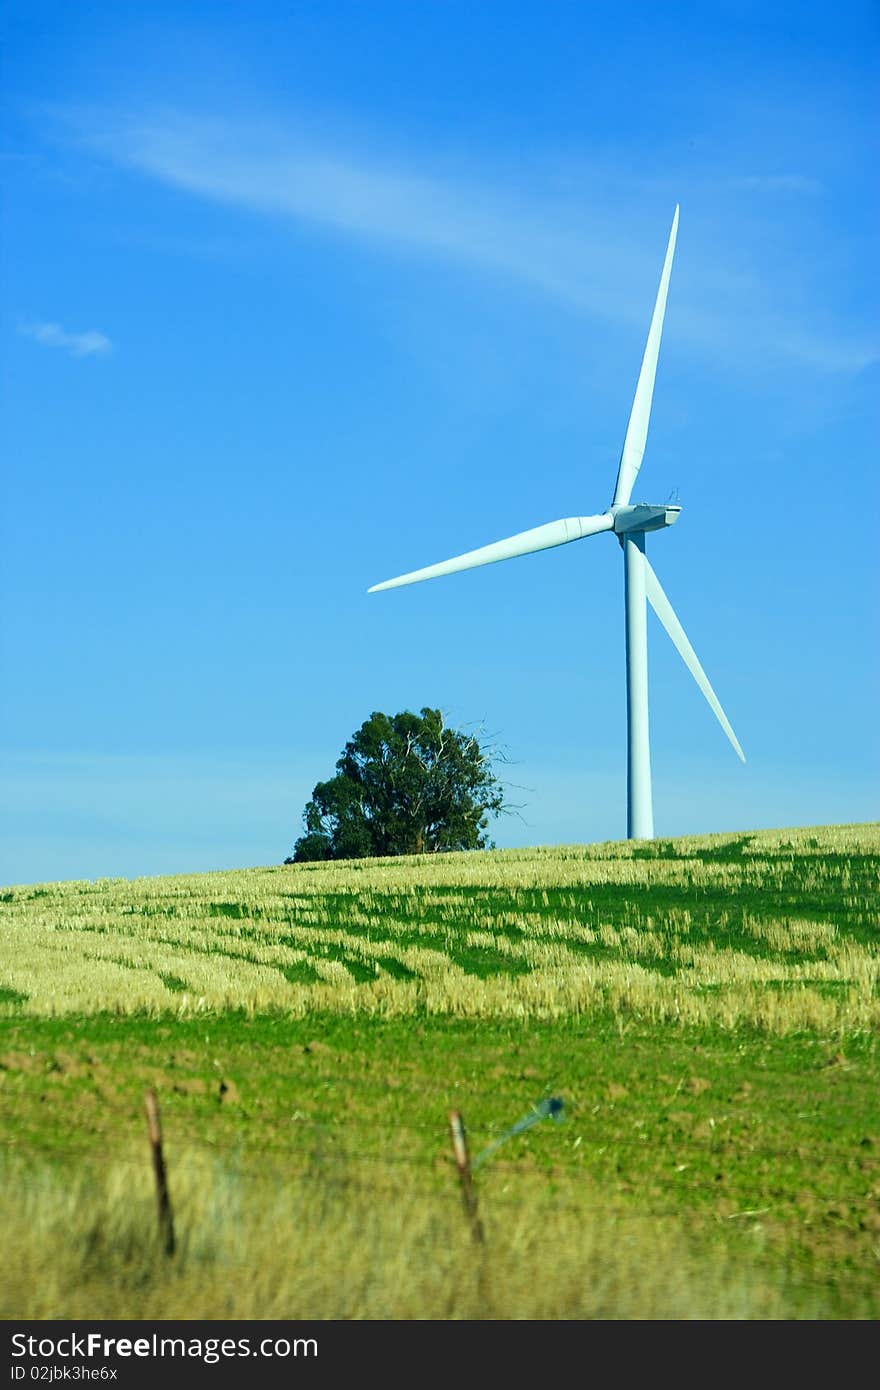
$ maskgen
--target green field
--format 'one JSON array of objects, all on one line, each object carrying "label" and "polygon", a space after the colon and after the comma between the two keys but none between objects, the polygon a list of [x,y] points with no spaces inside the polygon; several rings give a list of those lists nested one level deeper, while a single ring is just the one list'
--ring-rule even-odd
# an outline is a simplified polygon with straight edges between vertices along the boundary
[{"label": "green field", "polygon": [[[2,1318],[875,1318],[880,1310],[880,1156],[878,883],[880,825],[870,824],[659,841],[291,866],[182,877],[34,885],[0,889],[0,1105],[2,1109],[4,1266],[0,1276]],[[485,1245],[473,1245],[461,1208],[446,1123],[450,1106],[463,1111],[475,1155],[548,1094],[565,1099],[563,1122],[545,1121],[505,1143],[476,1174]],[[146,1086],[160,1095],[179,1249],[170,1261],[158,1249],[142,1103]]]}]

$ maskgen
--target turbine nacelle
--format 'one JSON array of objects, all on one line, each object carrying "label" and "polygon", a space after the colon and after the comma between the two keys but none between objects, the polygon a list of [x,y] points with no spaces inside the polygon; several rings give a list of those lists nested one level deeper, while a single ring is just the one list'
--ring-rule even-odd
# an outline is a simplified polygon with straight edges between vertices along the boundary
[{"label": "turbine nacelle", "polygon": [[681,506],[665,504],[661,505],[636,504],[632,505],[617,505],[610,507],[608,513],[613,519],[613,530],[619,535],[630,532],[644,532],[657,530],[673,525],[677,520],[681,510]]}]

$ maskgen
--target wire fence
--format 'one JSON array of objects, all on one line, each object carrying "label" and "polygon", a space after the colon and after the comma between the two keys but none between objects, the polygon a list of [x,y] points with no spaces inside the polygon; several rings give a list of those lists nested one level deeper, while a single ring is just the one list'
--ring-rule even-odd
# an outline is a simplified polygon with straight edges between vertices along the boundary
[{"label": "wire fence", "polygon": [[[298,1120],[296,1142],[235,1137],[212,1141],[201,1135],[195,1143],[200,1156],[194,1157],[183,1148],[191,1138],[174,1130],[164,1139],[170,1171],[204,1174],[206,1163],[223,1162],[238,1175],[276,1173],[301,1175],[312,1166],[332,1180],[335,1166],[362,1165],[437,1176],[454,1168],[449,1142],[448,1123],[383,1125],[349,1121],[324,1123]],[[721,1194],[738,1160],[787,1160],[789,1168],[804,1167],[803,1188],[813,1199],[833,1201],[842,1198],[840,1182],[833,1186],[813,1181],[821,1164],[829,1165],[841,1179],[859,1177],[865,1189],[860,1196],[848,1191],[846,1200],[877,1208],[880,1191],[873,1191],[880,1176],[880,1145],[851,1151],[811,1145],[802,1151],[749,1141],[697,1140],[683,1133],[668,1140],[669,1162],[653,1165],[654,1180],[675,1180],[676,1190]],[[480,1165],[481,1181],[492,1171],[506,1178],[549,1184],[552,1188],[589,1181],[593,1173],[608,1167],[595,1161],[621,1153],[634,1155],[658,1140],[656,1133],[641,1137],[565,1135],[557,1148],[547,1139],[539,1152],[532,1146],[525,1158],[493,1153]],[[103,1172],[109,1165],[146,1169],[146,1158],[131,1150],[142,1144],[142,1134],[133,1132],[108,1151],[106,1135],[93,1135],[94,1142],[7,1140],[0,1150],[7,1158],[50,1162],[64,1160],[95,1164]],[[436,1135],[436,1147],[401,1153],[400,1136],[408,1131]],[[561,1146],[570,1153],[576,1140],[577,1148],[593,1158],[576,1168],[559,1169]],[[467,1125],[470,1141],[493,1134],[498,1141],[509,1129]],[[693,1168],[707,1165],[721,1170],[721,1181],[715,1174],[697,1182],[683,1175]],[[382,1140],[381,1147],[363,1148],[356,1139],[365,1130]],[[614,1177],[623,1185],[636,1174],[621,1167]],[[826,1180],[827,1168],[819,1169]]]},{"label": "wire fence", "polygon": [[[238,1274],[264,1271],[261,1241],[266,1222],[285,1221],[285,1201],[297,1225],[304,1219],[342,1235],[369,1210],[395,1222],[394,1230],[433,1233],[458,1228],[460,1236],[488,1254],[541,1232],[587,1229],[603,1241],[614,1241],[616,1227],[639,1242],[650,1223],[669,1223],[671,1232],[743,1231],[731,1247],[742,1252],[741,1240],[769,1225],[784,1244],[798,1239],[805,1217],[849,1226],[849,1239],[877,1241],[870,1228],[880,1209],[880,1157],[869,1143],[857,1156],[842,1145],[787,1147],[758,1142],[750,1135],[666,1135],[669,1161],[654,1159],[647,1174],[638,1156],[659,1139],[655,1128],[633,1135],[583,1133],[593,1115],[585,1112],[566,1128],[544,1125],[540,1145],[529,1144],[525,1157],[500,1147],[547,1119],[563,1119],[563,1100],[547,1097],[513,1125],[469,1125],[466,1137],[489,1141],[473,1163],[454,1148],[456,1111],[435,1122],[402,1117],[389,1121],[351,1115],[328,1121],[291,1110],[287,1135],[264,1137],[235,1128],[209,1140],[201,1133],[194,1148],[176,1112],[165,1149],[154,1089],[145,1092],[158,1209],[159,1243],[142,1235],[151,1184],[143,1123],[117,1126],[113,1145],[105,1131],[72,1137],[7,1139],[0,1153],[24,1163],[33,1200],[41,1202],[41,1187],[32,1183],[37,1162],[77,1164],[77,1183],[64,1174],[74,1206],[81,1208],[80,1239],[88,1239],[109,1212],[125,1211],[139,1249],[162,1251],[166,1260]],[[827,1292],[828,1276],[805,1266],[796,1272],[800,1289]],[[736,1176],[736,1163],[746,1157],[761,1164],[776,1163],[776,1173]],[[779,1161],[801,1169],[796,1182],[779,1185]],[[70,1220],[66,1210],[49,1203],[49,1231]],[[490,1265],[482,1255],[474,1267],[483,1298]],[[108,1181],[114,1167],[124,1170],[120,1185]],[[466,1225],[453,1210],[464,1197]],[[576,1169],[569,1158],[573,1147],[581,1151]],[[472,1185],[471,1167],[481,1167],[477,1186]],[[563,1151],[569,1155],[567,1168],[559,1167]]]},{"label": "wire fence", "polygon": [[[730,1130],[723,1120],[710,1126],[711,1117],[693,1115],[693,1127],[713,1130],[710,1134],[693,1135],[689,1123],[673,1119],[663,1126],[657,1122],[631,1120],[629,1128],[638,1128],[638,1134],[625,1134],[613,1129],[589,1134],[589,1123],[595,1118],[589,1111],[571,1115],[567,1107],[563,1128],[558,1131],[559,1146],[576,1146],[585,1150],[638,1149],[661,1140],[678,1153],[684,1150],[720,1157],[741,1153],[759,1157],[855,1164],[868,1168],[880,1167],[880,1134],[865,1134],[856,1139],[832,1145],[806,1136],[799,1142],[780,1145],[766,1142],[746,1129]],[[353,1134],[373,1134],[387,1143],[399,1143],[401,1136],[414,1135],[423,1143],[426,1136],[435,1135],[439,1147],[448,1147],[448,1125],[446,1114],[434,1121],[398,1117],[388,1120],[341,1116],[323,1120],[293,1108],[288,1115],[274,1119],[276,1129],[284,1125],[298,1142],[248,1135],[244,1128],[215,1137],[201,1133],[197,1141],[200,1146],[264,1155],[270,1152],[293,1154],[302,1149],[299,1137],[307,1132],[331,1140]],[[99,1127],[76,1143],[66,1139],[33,1141],[8,1138],[0,1144],[0,1151],[82,1157],[94,1142],[105,1143],[106,1130]],[[470,1139],[491,1142],[509,1133],[510,1125],[467,1122]],[[394,1156],[383,1149],[381,1161],[425,1162],[424,1153]],[[173,1123],[169,1134],[177,1143],[190,1139],[179,1123]],[[139,1141],[141,1120],[132,1134]],[[244,1115],[240,1102],[234,1103],[235,1110]],[[493,1165],[504,1160],[493,1159]]]},{"label": "wire fence", "polygon": [[[760,1145],[734,1145],[728,1142],[714,1147],[677,1138],[668,1147],[678,1160],[686,1155],[730,1161],[739,1157],[789,1159],[792,1165],[808,1162],[815,1171],[817,1158],[825,1158],[844,1170],[857,1168],[864,1173],[880,1172],[880,1152],[842,1154],[828,1149],[824,1155],[811,1147],[809,1153],[798,1154],[792,1150]],[[0,1154],[33,1158],[68,1158],[82,1160],[92,1154],[100,1163],[132,1161],[123,1153],[107,1152],[105,1136],[100,1136],[101,1148],[82,1144],[6,1140],[0,1147]],[[223,1153],[231,1158],[264,1161],[269,1154],[292,1159],[315,1152],[316,1144],[335,1137],[329,1127],[327,1131],[318,1131],[312,1144],[290,1145],[257,1141],[248,1144],[224,1143],[203,1138],[193,1142],[212,1157]],[[396,1165],[424,1166],[431,1159],[426,1154],[363,1150],[345,1146],[336,1148],[340,1158]],[[584,1139],[576,1145],[579,1149],[592,1150],[600,1156],[611,1150],[638,1150],[653,1142],[657,1136],[646,1136],[644,1143],[616,1138]],[[519,1167],[535,1172],[535,1158],[533,1153],[525,1164],[511,1159],[492,1157],[492,1169],[501,1167],[514,1171]],[[443,1153],[449,1135],[438,1132],[438,1154]],[[385,1137],[393,1143],[394,1130],[385,1130]],[[172,1136],[171,1152],[180,1141],[180,1136]],[[468,1135],[472,1139],[480,1132],[468,1126]],[[554,1170],[554,1177],[562,1176]]]},{"label": "wire fence", "polygon": [[[703,1217],[716,1226],[768,1220],[789,1224],[794,1215],[791,1201],[759,1192],[733,1204],[735,1209],[729,1212],[718,1205],[722,1195],[711,1183],[675,1182],[675,1193],[687,1195],[689,1205],[661,1198],[653,1192],[619,1194],[611,1201],[606,1191],[584,1186],[579,1200],[574,1200],[571,1189],[579,1182],[576,1175],[553,1179],[549,1188],[546,1175],[532,1171],[524,1175],[532,1180],[529,1187],[542,1186],[544,1200],[537,1210],[541,1219],[592,1216],[612,1228],[618,1224],[641,1225],[652,1220],[680,1223],[693,1217],[698,1209]],[[406,1220],[408,1203],[437,1202],[445,1197],[451,1209],[460,1201],[454,1182],[455,1171],[451,1156],[444,1184],[427,1182],[424,1166],[397,1159],[389,1166],[417,1168],[420,1181],[411,1181],[403,1189],[398,1178],[384,1179],[377,1173],[337,1176],[322,1169],[318,1174],[294,1173],[278,1164],[263,1169],[262,1176],[286,1177],[289,1181],[316,1178],[324,1201],[343,1200],[358,1196],[367,1206],[386,1201]],[[506,1221],[518,1216],[527,1222],[537,1214],[533,1205],[525,1208],[523,1194],[494,1186],[490,1190],[480,1184],[480,1215],[492,1225],[493,1213],[504,1212]],[[169,1162],[169,1183],[180,1235],[193,1228],[192,1195],[175,1188],[175,1175],[188,1171],[203,1180],[205,1167],[173,1161]],[[877,1202],[866,1196],[859,1198],[849,1194],[845,1200],[851,1221],[859,1221],[865,1212],[877,1210]],[[815,1192],[811,1197],[830,1206],[842,1200],[840,1192]],[[122,1160],[148,1174],[148,1161]],[[285,1188],[273,1180],[273,1196],[283,1198]],[[697,1197],[715,1196],[714,1204],[698,1203]],[[148,1200],[148,1186],[145,1179],[143,1200]],[[797,1209],[798,1223],[803,1219],[803,1209]],[[626,1201],[626,1195],[638,1197],[636,1202]],[[237,1242],[243,1230],[238,1226]],[[231,1263],[224,1254],[222,1263]],[[321,1218],[321,1207],[314,1213]]]}]

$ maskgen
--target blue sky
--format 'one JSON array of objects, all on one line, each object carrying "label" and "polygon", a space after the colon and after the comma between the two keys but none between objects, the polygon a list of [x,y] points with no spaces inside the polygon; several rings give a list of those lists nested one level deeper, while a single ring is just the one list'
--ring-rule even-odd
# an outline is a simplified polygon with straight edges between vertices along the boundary
[{"label": "blue sky", "polygon": [[677,527],[648,540],[651,559],[749,758],[742,767],[659,624],[649,619],[655,822],[660,835],[877,819],[877,442],[879,359],[876,83],[880,26],[875,4],[298,4],[56,4],[10,2],[4,20],[3,451],[0,533],[0,883],[125,876],[279,863],[292,848],[307,797],[370,711],[440,706],[454,725],[482,727],[510,758],[500,771],[521,813],[494,823],[499,846],[585,842],[625,835],[625,695],[622,555],[608,536],[418,586],[367,596],[368,585],[558,517],[602,511],[609,503],[674,206],[682,209],[648,447],[634,499],[682,503]]}]

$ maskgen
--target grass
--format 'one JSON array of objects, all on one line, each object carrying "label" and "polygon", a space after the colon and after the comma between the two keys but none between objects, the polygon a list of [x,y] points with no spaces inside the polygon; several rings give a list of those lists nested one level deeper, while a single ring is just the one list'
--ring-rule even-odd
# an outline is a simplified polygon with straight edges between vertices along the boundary
[{"label": "grass", "polygon": [[[552,1196],[518,1202],[511,1196],[481,1252],[470,1245],[453,1198],[425,1192],[405,1177],[391,1194],[366,1188],[343,1170],[331,1176],[248,1182],[236,1173],[209,1163],[187,1167],[177,1178],[177,1202],[186,1224],[175,1260],[164,1261],[154,1246],[152,1206],[145,1190],[133,1197],[128,1170],[111,1167],[100,1186],[84,1181],[64,1186],[43,1176],[28,1183],[28,1200],[21,1214],[7,1208],[4,1245],[19,1282],[30,1291],[29,1317],[84,1320],[111,1318],[168,1319],[173,1308],[195,1319],[486,1319],[783,1317],[790,1313],[792,1296],[806,1318],[828,1314],[829,1303],[809,1289],[792,1289],[763,1269],[754,1249],[741,1256],[731,1248],[693,1241],[673,1221],[634,1215],[629,1220],[595,1206],[562,1206]],[[14,1319],[21,1304],[21,1293],[11,1296],[5,1316]]]},{"label": "grass", "polygon": [[[0,1099],[5,1117],[1,1208],[7,1257],[0,1275],[0,1317],[633,1318],[875,1318],[880,1310],[880,1114],[877,1059],[877,874],[880,827],[868,825],[660,842],[250,870],[232,874],[7,888],[0,896]],[[546,1094],[565,1098],[564,1122],[546,1121],[505,1144],[477,1175],[487,1254],[477,1259],[461,1213],[446,1124],[450,1107],[463,1111],[475,1154]],[[142,1106],[146,1085],[159,1092],[180,1248],[170,1265],[158,1254]]]}]

